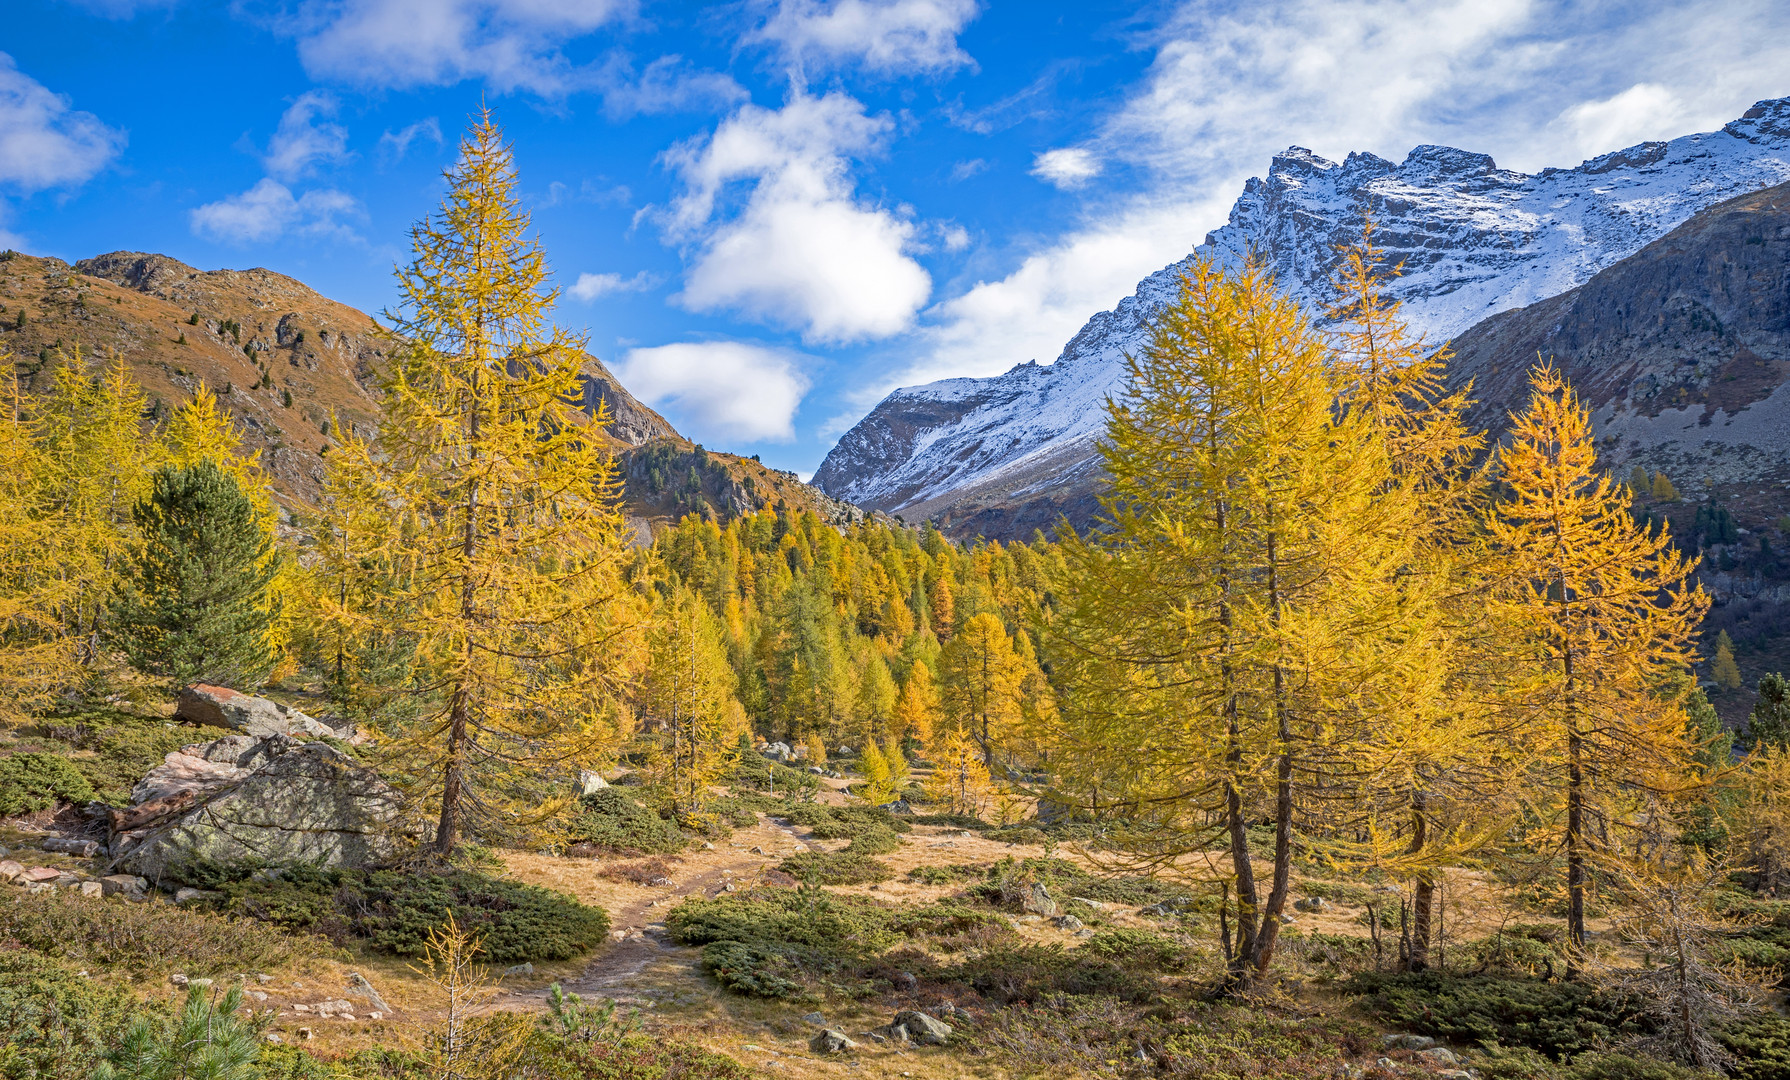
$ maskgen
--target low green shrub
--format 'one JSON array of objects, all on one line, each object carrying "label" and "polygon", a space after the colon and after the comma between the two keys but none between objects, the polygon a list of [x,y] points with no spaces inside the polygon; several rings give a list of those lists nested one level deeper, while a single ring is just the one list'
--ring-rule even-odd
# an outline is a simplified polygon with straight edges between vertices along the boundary
[{"label": "low green shrub", "polygon": [[1040,857],[1017,860],[1010,856],[988,868],[983,883],[970,889],[970,893],[990,902],[1005,903],[1018,895],[1014,888],[1016,882],[1041,882],[1055,898],[1078,897],[1099,902],[1138,905],[1163,903],[1193,905],[1194,897],[1183,887],[1151,878],[1125,875],[1106,876],[1094,874],[1067,860]]},{"label": "low green shrub", "polygon": [[588,844],[616,854],[677,854],[689,846],[689,840],[678,826],[611,786],[582,797],[579,811],[568,824],[567,839],[574,843]]},{"label": "low green shrub", "polygon": [[790,803],[780,808],[776,813],[796,825],[809,828],[816,839],[854,839],[863,833],[875,831],[888,831],[905,834],[912,831],[911,823],[898,816],[877,808],[865,806],[836,807],[815,803]]},{"label": "low green shrub", "polygon": [[971,937],[980,945],[1011,941],[1013,931],[997,916],[949,903],[918,906],[898,906],[869,899],[788,889],[757,889],[749,892],[686,900],[670,911],[665,922],[676,942],[703,947],[704,965],[728,991],[755,996],[790,998],[807,996],[828,979],[862,982],[878,971],[877,958],[892,948],[914,941],[945,948]]},{"label": "low green shrub", "polygon": [[610,925],[607,913],[554,891],[464,870],[433,874],[291,867],[276,881],[249,879],[221,884],[220,909],[282,927],[317,932],[344,943],[356,939],[375,949],[403,956],[422,957],[428,932],[453,916],[459,925],[483,936],[482,959],[498,964],[533,960],[568,960],[589,951],[606,937]]},{"label": "low green shrub", "polygon": [[44,729],[50,738],[69,746],[71,764],[87,779],[98,799],[112,805],[128,805],[130,790],[149,770],[162,763],[167,753],[224,733],[215,731],[210,735],[186,726],[172,726],[158,717],[143,717],[109,710],[87,712],[46,722]]},{"label": "low green shrub", "polygon": [[933,886],[951,884],[961,881],[980,879],[984,873],[984,867],[962,864],[924,865],[911,868],[906,875],[908,880],[921,884]]},{"label": "low green shrub", "polygon": [[1051,838],[1042,830],[1034,826],[1016,826],[995,830],[987,834],[988,839],[1011,845],[1044,846]]},{"label": "low green shrub", "polygon": [[936,826],[962,829],[974,831],[988,831],[997,827],[971,815],[955,814],[926,814],[908,816],[905,820],[914,825]]},{"label": "low green shrub", "polygon": [[130,1024],[134,1011],[134,998],[122,988],[103,986],[66,968],[50,958],[13,947],[0,947],[0,1078],[16,1080],[87,1080],[98,1062]]},{"label": "low green shrub", "polygon": [[1526,1046],[1557,1060],[1574,1057],[1604,1044],[1615,1044],[1642,1031],[1635,1003],[1619,996],[1607,995],[1583,984],[1481,975],[1455,975],[1430,971],[1413,974],[1364,973],[1353,976],[1342,985],[1346,992],[1360,996],[1363,1007],[1393,1027],[1465,1044],[1494,1041],[1510,1046]]},{"label": "low green shrub", "polygon": [[1728,1026],[1718,1034],[1718,1040],[1735,1059],[1729,1068],[1729,1074],[1739,1080],[1790,1080],[1790,1019],[1762,1010]]},{"label": "low green shrub", "polygon": [[1582,1055],[1563,1071],[1563,1080],[1718,1080],[1721,1074],[1683,1066],[1649,1057],[1635,1057],[1620,1053],[1608,1052]]},{"label": "low green shrub", "polygon": [[193,975],[232,973],[297,963],[335,952],[328,942],[307,934],[292,934],[253,920],[226,917],[185,906],[123,903],[82,896],[71,889],[33,894],[10,888],[0,893],[0,941],[13,940],[30,949],[88,967],[116,968],[135,973],[164,972],[174,965]]},{"label": "low green shrub", "polygon": [[848,853],[867,856],[886,854],[899,849],[902,845],[900,838],[892,829],[879,826],[862,832],[854,836],[844,851]]},{"label": "low green shrub", "polygon": [[706,807],[707,811],[719,817],[734,829],[750,828],[758,822],[756,801],[735,797],[713,798]]},{"label": "low green shrub", "polygon": [[26,752],[0,758],[0,816],[9,817],[46,810],[64,803],[84,803],[95,799],[95,791],[87,779],[67,758],[52,753]]},{"label": "low green shrub", "polygon": [[1187,948],[1180,943],[1149,930],[1121,928],[1098,931],[1085,942],[1083,949],[1091,954],[1148,970],[1171,971],[1184,967],[1187,959]]},{"label": "low green shrub", "polygon": [[729,1057],[708,1050],[689,1041],[659,1034],[635,1034],[604,1040],[556,1039],[549,1036],[538,1037],[527,1050],[523,1064],[534,1068],[527,1074],[567,1080],[746,1080],[762,1075]]},{"label": "low green shrub", "polygon": [[844,886],[866,884],[889,880],[894,877],[894,871],[885,864],[865,855],[849,851],[835,852],[801,852],[786,859],[777,869],[800,881],[814,881],[822,885]]},{"label": "low green shrub", "polygon": [[1544,924],[1515,924],[1491,935],[1450,947],[1445,955],[1449,967],[1458,971],[1477,973],[1498,972],[1545,976],[1564,969],[1566,958],[1561,927]]},{"label": "low green shrub", "polygon": [[1161,991],[1156,979],[1133,965],[1083,949],[1065,950],[1060,944],[1007,946],[989,949],[939,973],[938,978],[966,984],[991,1001],[1007,1006],[1023,1001],[1035,1003],[1051,995],[1100,996],[1138,1003],[1150,1001]]}]

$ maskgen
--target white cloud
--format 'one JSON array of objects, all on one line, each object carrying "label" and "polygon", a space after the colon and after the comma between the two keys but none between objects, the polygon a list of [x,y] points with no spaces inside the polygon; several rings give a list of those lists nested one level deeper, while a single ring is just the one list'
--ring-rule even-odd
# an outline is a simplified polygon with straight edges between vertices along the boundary
[{"label": "white cloud", "polygon": [[1558,123],[1570,132],[1578,154],[1587,158],[1649,140],[1663,138],[1681,130],[1688,111],[1678,95],[1665,86],[1654,83],[1640,83],[1603,100],[1585,101],[1561,112]]},{"label": "white cloud", "polygon": [[983,281],[929,309],[909,367],[890,383],[995,373],[1026,359],[1051,360],[1088,317],[1128,295],[1141,277],[1183,257],[1223,218],[1246,178],[1263,173],[1273,153],[1297,143],[1337,160],[1356,149],[1398,160],[1417,143],[1436,142],[1492,153],[1503,167],[1562,166],[1642,140],[1715,129],[1758,99],[1790,92],[1790,7],[1759,0],[1712,2],[1687,19],[1682,6],[1659,0],[1617,8],[1568,0],[1274,0],[1229,10],[1187,1],[1160,30],[1151,70],[1087,147],[1099,157],[1131,166],[1141,185],[1126,197],[1103,192],[1064,233],[1016,256],[1017,266],[1000,279]]},{"label": "white cloud", "polygon": [[605,113],[613,120],[625,120],[641,114],[652,115],[700,110],[733,105],[749,97],[748,92],[728,75],[696,68],[680,55],[669,54],[658,57],[637,75],[627,58],[615,53],[604,65],[592,83],[602,93]]},{"label": "white cloud", "polygon": [[671,402],[685,418],[686,430],[707,440],[793,441],[793,416],[810,383],[799,367],[800,354],[738,342],[717,341],[681,343],[629,350],[616,373],[634,395],[654,406]]},{"label": "white cloud", "polygon": [[[905,218],[856,197],[849,160],[878,151],[892,124],[886,117],[867,117],[861,102],[839,92],[816,98],[796,90],[780,111],[747,104],[722,123],[711,137],[674,147],[664,158],[681,178],[684,189],[665,217],[670,237],[695,244],[695,256],[679,301],[693,310],[737,309],[759,319],[800,328],[808,340],[841,342],[886,337],[906,329],[931,292],[931,276],[905,252],[915,242],[916,226]],[[737,182],[751,183],[751,193],[738,213],[728,218],[717,206],[724,191]]]},{"label": "white cloud", "polygon": [[855,66],[885,74],[938,73],[975,63],[958,45],[957,36],[979,11],[977,0],[812,0],[779,0],[775,14],[747,40],[775,42],[788,62],[826,67]]},{"label": "white cloud", "polygon": [[1102,164],[1089,149],[1078,147],[1069,147],[1050,150],[1036,155],[1031,174],[1060,188],[1070,189],[1079,187],[1102,172]]},{"label": "white cloud", "polygon": [[125,144],[125,133],[107,126],[91,113],[72,110],[68,98],[53,92],[18,70],[12,57],[0,51],[0,182],[24,193],[59,187],[71,187],[87,181],[114,158]]},{"label": "white cloud", "polygon": [[563,94],[579,81],[573,67],[560,50],[563,43],[633,14],[634,0],[308,0],[287,27],[299,37],[299,55],[309,75],[362,86],[403,87],[451,84],[469,78],[483,79],[499,90],[523,89],[545,94]]},{"label": "white cloud", "polygon": [[194,233],[233,243],[265,242],[287,234],[354,236],[338,219],[359,214],[361,206],[350,195],[333,189],[312,190],[297,196],[285,185],[271,178],[265,177],[247,191],[197,208],[190,212],[190,222]]},{"label": "white cloud", "polygon": [[639,292],[647,291],[658,284],[659,279],[646,271],[641,271],[628,279],[617,273],[582,273],[573,285],[566,289],[567,294],[574,298],[587,303],[612,293]]},{"label": "white cloud", "polygon": [[316,163],[340,163],[348,158],[346,129],[330,120],[337,113],[338,103],[334,96],[324,91],[311,91],[299,96],[285,112],[262,160],[268,174],[280,180],[292,181],[313,173]]},{"label": "white cloud", "polygon": [[419,139],[427,139],[439,147],[444,141],[438,118],[433,116],[414,122],[395,133],[388,130],[382,134],[379,143],[380,156],[389,161],[401,161],[406,155],[411,144]]}]

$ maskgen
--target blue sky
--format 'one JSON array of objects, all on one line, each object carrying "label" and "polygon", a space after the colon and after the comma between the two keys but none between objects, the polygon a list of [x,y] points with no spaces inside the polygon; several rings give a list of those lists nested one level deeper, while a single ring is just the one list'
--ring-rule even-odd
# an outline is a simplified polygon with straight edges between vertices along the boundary
[{"label": "blue sky", "polygon": [[965,0],[748,0],[708,5],[648,0],[9,0],[0,28],[0,244],[71,260],[119,248],[166,253],[202,268],[268,266],[369,312],[388,306],[408,224],[435,208],[459,132],[483,96],[514,139],[525,196],[564,294],[558,320],[589,332],[592,349],[691,438],[808,474],[844,429],[894,386],[1051,360],[1082,323],[1198,243],[1274,151],[1296,143],[1337,159],[1356,149],[1398,160],[1415,143],[1440,142],[1490,153],[1506,168],[1562,166],[1639,141],[1716,128],[1759,98],[1790,95],[1790,5],[1774,2],[1544,4],[1538,0],[1263,0],[1248,3]]}]

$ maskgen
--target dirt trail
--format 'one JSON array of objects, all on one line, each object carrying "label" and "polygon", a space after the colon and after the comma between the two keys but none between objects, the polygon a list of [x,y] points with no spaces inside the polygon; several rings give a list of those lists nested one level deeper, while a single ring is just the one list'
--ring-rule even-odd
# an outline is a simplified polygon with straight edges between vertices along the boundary
[{"label": "dirt trail", "polygon": [[[610,998],[622,1002],[643,1004],[641,983],[647,970],[663,960],[687,970],[686,975],[696,977],[698,949],[672,944],[661,915],[687,897],[720,895],[730,883],[753,880],[766,868],[762,856],[744,855],[718,865],[711,864],[692,877],[675,881],[671,891],[649,900],[638,901],[611,911],[612,923],[626,936],[593,958],[584,971],[574,979],[561,981],[562,989],[585,998]],[[804,838],[793,828],[761,813],[760,823],[787,836],[789,840],[809,851],[825,850],[823,846]],[[512,1003],[544,1006],[548,991],[543,990]],[[644,997],[659,997],[661,993],[648,991]]]}]

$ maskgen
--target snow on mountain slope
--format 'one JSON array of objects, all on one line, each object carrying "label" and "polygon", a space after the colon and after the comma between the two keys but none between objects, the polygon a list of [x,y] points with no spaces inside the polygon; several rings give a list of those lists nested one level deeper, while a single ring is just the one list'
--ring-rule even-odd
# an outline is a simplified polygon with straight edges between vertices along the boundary
[{"label": "snow on mountain slope", "polygon": [[1230,262],[1254,251],[1297,298],[1321,306],[1337,246],[1358,237],[1362,210],[1372,213],[1378,241],[1405,270],[1393,287],[1413,325],[1439,342],[1498,312],[1527,305],[1583,284],[1600,270],[1634,253],[1710,204],[1790,179],[1790,97],[1761,102],[1719,131],[1638,145],[1567,168],[1527,175],[1501,169],[1486,155],[1438,146],[1418,146],[1400,163],[1357,152],[1338,165],[1296,146],[1275,157],[1266,179],[1250,179],[1227,221],[1187,258],[1143,279],[1133,295],[1090,319],[1051,365],[1022,364],[997,377],[952,379],[896,390],[842,437],[812,480],[830,496],[913,518],[938,517],[959,533],[1019,537],[1065,513],[1079,523],[1091,512],[1098,473],[1095,443],[1104,427],[1104,400],[1122,389],[1122,356],[1141,347],[1150,313],[1174,296],[1180,274],[1202,253]]}]

